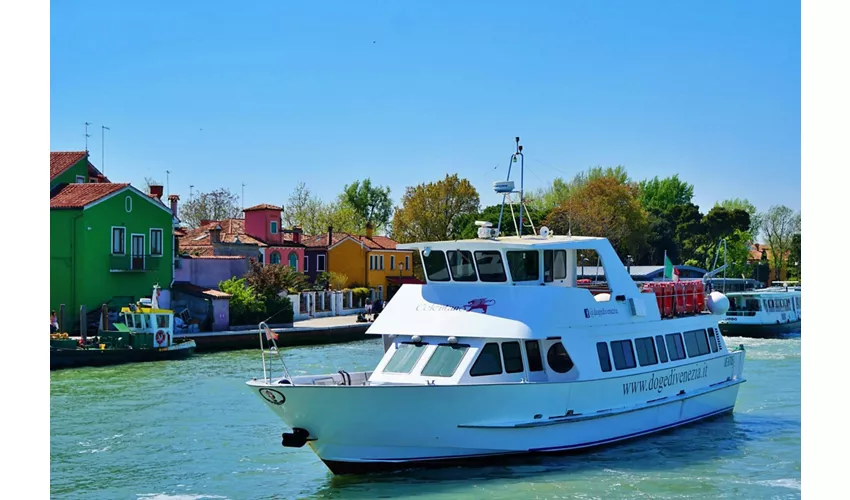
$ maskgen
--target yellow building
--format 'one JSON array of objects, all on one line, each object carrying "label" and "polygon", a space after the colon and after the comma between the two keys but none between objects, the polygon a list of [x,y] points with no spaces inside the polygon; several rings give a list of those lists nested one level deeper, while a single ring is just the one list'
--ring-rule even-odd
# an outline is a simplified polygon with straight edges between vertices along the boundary
[{"label": "yellow building", "polygon": [[342,274],[347,277],[346,287],[361,286],[377,289],[382,299],[387,301],[403,283],[422,283],[413,277],[413,250],[396,250],[397,242],[385,236],[374,236],[371,229],[367,227],[366,236],[360,236],[331,231],[327,251],[327,261],[328,271]]}]

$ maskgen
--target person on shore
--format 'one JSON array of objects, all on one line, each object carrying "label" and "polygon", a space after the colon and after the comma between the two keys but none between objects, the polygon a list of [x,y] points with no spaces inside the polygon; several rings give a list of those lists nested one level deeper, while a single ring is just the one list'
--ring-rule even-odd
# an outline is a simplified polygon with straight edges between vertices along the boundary
[{"label": "person on shore", "polygon": [[51,313],[50,324],[51,322],[51,328],[50,330],[51,334],[54,333],[58,332],[59,327],[57,314],[56,313],[54,309]]},{"label": "person on shore", "polygon": [[365,313],[367,320],[371,320],[372,311],[373,307],[371,297],[367,297],[365,301]]},{"label": "person on shore", "polygon": [[382,298],[378,297],[372,307],[372,311],[373,313],[372,317],[372,321],[374,321],[382,311],[383,307],[383,303]]}]

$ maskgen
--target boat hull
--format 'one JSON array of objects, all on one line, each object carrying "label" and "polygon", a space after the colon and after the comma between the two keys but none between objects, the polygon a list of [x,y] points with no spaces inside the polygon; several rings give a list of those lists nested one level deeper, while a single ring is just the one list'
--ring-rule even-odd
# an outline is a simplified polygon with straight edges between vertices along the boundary
[{"label": "boat hull", "polygon": [[51,349],[50,358],[50,369],[54,370],[88,366],[92,367],[116,365],[130,363],[186,359],[194,353],[196,348],[194,341],[188,341],[172,346],[168,350],[150,349],[97,349],[93,348],[85,349]]},{"label": "boat hull", "polygon": [[586,450],[684,425],[732,411],[736,402],[744,361],[743,350],[707,361],[630,376],[582,382],[438,386],[322,386],[248,383],[289,427],[306,431],[307,443],[333,473],[344,474],[427,466],[446,466],[509,456]]},{"label": "boat hull", "polygon": [[778,338],[790,334],[801,333],[801,320],[798,320],[789,322],[768,324],[737,322],[725,322],[718,324],[722,335],[730,337],[771,338]]}]

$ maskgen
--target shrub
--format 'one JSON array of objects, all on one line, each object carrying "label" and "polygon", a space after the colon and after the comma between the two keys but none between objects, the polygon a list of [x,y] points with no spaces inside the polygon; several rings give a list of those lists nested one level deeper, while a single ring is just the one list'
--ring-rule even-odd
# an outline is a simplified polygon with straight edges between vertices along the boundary
[{"label": "shrub", "polygon": [[231,295],[230,304],[230,325],[254,325],[267,320],[273,323],[292,323],[294,315],[292,304],[288,298],[275,296],[271,297],[263,297],[256,293],[253,287],[248,285],[246,278],[233,278],[219,283],[220,290]]}]

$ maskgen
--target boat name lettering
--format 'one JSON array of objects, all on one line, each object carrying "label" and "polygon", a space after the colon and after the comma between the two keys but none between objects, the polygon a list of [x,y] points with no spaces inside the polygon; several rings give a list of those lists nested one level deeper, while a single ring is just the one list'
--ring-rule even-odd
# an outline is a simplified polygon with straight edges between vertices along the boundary
[{"label": "boat name lettering", "polygon": [[655,372],[651,375],[650,379],[646,380],[627,382],[623,384],[623,391],[625,395],[655,390],[660,393],[667,387],[707,377],[708,369],[708,365],[703,365],[702,367],[680,370],[674,368],[670,369],[669,374],[662,376],[656,376]]},{"label": "boat name lettering", "polygon": [[436,304],[431,303],[421,304],[416,307],[416,311],[465,311],[469,312],[474,311],[479,311],[486,314],[489,306],[491,306],[497,302],[493,299],[481,298],[469,300],[466,305],[458,305]]},{"label": "boat name lettering", "polygon": [[596,316],[611,315],[619,313],[618,309],[614,308],[595,308],[593,309],[589,308],[585,308],[584,313],[586,318],[590,318]]}]

